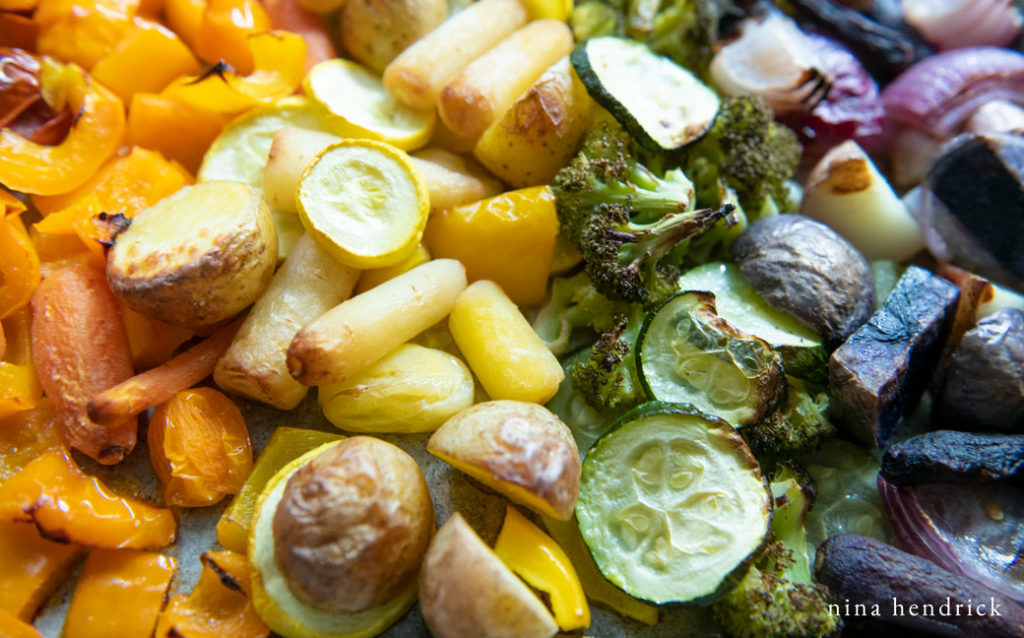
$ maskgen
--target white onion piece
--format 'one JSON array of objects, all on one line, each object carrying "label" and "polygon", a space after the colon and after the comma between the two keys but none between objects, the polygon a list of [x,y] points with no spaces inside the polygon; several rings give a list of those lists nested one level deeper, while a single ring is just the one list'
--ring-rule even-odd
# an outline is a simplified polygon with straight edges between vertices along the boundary
[{"label": "white onion piece", "polygon": [[835,147],[823,156],[811,171],[806,182],[799,212],[829,226],[849,241],[869,260],[904,261],[924,248],[924,241],[917,223],[904,204],[864,151],[854,141],[847,141]]},{"label": "white onion piece", "polygon": [[713,82],[720,91],[731,96],[755,94],[764,97],[777,114],[811,110],[827,93],[832,81],[823,61],[805,35],[792,20],[778,14],[771,14],[762,21],[747,19],[742,28],[742,35],[722,48],[711,62],[710,71]]},{"label": "white onion piece", "polygon": [[918,30],[927,41],[942,51],[973,46],[1005,46],[1012,42],[1021,31],[1022,21],[1021,13],[1010,0],[903,0],[902,4],[905,21]]}]

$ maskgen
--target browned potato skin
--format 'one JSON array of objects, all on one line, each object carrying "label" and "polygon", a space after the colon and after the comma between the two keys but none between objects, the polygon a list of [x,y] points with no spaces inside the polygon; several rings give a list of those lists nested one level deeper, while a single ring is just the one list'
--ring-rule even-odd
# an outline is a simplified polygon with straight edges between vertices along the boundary
[{"label": "browned potato skin", "polygon": [[345,48],[355,59],[379,73],[401,52],[444,21],[447,16],[447,3],[443,0],[347,0],[340,12],[340,38]]},{"label": "browned potato skin", "polygon": [[[503,484],[518,486],[548,504],[561,521],[571,518],[579,495],[581,468],[578,448],[569,428],[555,415],[542,406],[526,402],[504,400],[479,403],[455,415],[432,435],[427,446],[429,452],[451,458],[493,478],[496,482],[492,487],[502,492]],[[529,502],[523,505],[535,509]],[[516,500],[515,495],[506,494]]]},{"label": "browned potato skin", "polygon": [[396,446],[373,437],[357,436],[343,440],[298,469],[288,481],[273,520],[275,560],[289,582],[290,589],[297,598],[315,608],[332,613],[355,613],[383,604],[396,596],[414,579],[435,528],[434,510],[424,476],[413,459]]},{"label": "browned potato skin", "polygon": [[[135,311],[175,326],[190,328],[213,324],[232,317],[254,302],[269,284],[277,262],[277,235],[270,209],[258,194],[244,183],[211,181],[186,187],[136,216],[128,230],[121,234],[108,256],[106,275],[112,290]],[[219,189],[230,191],[235,201],[252,207],[244,222],[229,229],[216,229],[222,233],[213,240],[196,233],[186,233],[170,239],[158,250],[146,251],[146,245],[131,241],[137,229],[170,212],[177,212],[174,206],[181,201],[179,222],[168,229],[180,234],[182,226],[191,228],[192,219],[201,219],[202,210],[186,191],[200,191]],[[223,204],[225,198],[218,198],[215,203]],[[203,245],[212,241],[216,246]]]},{"label": "browned potato skin", "polygon": [[549,638],[557,633],[558,629],[550,615],[537,598],[501,561],[470,527],[459,513],[455,513],[437,533],[424,559],[419,595],[421,610],[431,634],[437,638],[458,638],[469,636],[484,638]]}]

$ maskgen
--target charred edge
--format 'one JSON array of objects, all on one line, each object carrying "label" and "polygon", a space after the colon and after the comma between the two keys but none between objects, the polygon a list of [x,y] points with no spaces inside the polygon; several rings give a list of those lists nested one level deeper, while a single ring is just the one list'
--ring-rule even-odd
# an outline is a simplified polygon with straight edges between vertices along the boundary
[{"label": "charred edge", "polygon": [[130,227],[132,220],[122,213],[116,213],[112,214],[105,212],[101,212],[95,219],[106,232],[109,239],[98,241],[104,248],[106,254],[116,243],[117,238]]},{"label": "charred edge", "polygon": [[108,461],[119,462],[127,454],[128,450],[124,446],[118,445],[113,445],[103,449],[98,452],[96,460],[102,464],[108,464]]},{"label": "charred edge", "polygon": [[237,74],[236,70],[222,59],[203,72],[192,81],[187,84],[190,85],[198,84],[207,79],[215,76],[226,82],[225,74]]},{"label": "charred edge", "polygon": [[201,562],[206,566],[213,570],[222,584],[228,589],[244,595],[244,591],[236,579],[229,573],[218,565],[214,559],[205,552],[201,557]]}]

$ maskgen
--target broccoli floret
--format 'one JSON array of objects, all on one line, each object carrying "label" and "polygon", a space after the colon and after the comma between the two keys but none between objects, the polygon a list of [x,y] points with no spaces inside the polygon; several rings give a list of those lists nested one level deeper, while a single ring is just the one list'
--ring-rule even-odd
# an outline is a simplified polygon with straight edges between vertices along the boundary
[{"label": "broccoli floret", "polygon": [[713,615],[727,633],[735,638],[821,638],[838,634],[842,627],[841,617],[829,614],[830,593],[824,585],[815,583],[811,580],[807,536],[804,525],[813,494],[805,486],[804,477],[790,467],[782,466],[776,474],[771,486],[775,504],[775,513],[772,524],[772,541],[738,586],[712,607]]},{"label": "broccoli floret", "polygon": [[632,304],[629,314],[618,316],[612,329],[600,335],[592,347],[589,359],[570,368],[569,373],[574,389],[582,395],[590,405],[598,409],[626,408],[639,403],[645,398],[636,369],[634,351],[645,314],[642,305]]},{"label": "broccoli floret", "polygon": [[586,273],[582,272],[570,277],[557,277],[552,280],[551,290],[544,304],[538,312],[532,324],[534,329],[553,353],[560,356],[571,350],[573,345],[573,333],[578,329],[588,328],[598,333],[611,331],[616,325],[620,316],[628,312],[628,305],[621,302],[614,302],[597,292]]},{"label": "broccoli floret", "polygon": [[786,183],[793,175],[799,162],[801,147],[794,133],[774,120],[774,116],[764,99],[758,96],[724,97],[715,122],[710,131],[697,142],[683,150],[679,158],[682,168],[695,183],[698,205],[706,207],[717,206],[722,199],[723,185],[735,190],[742,208],[749,213],[762,210],[766,198],[771,198],[783,211],[791,208],[790,193]]},{"label": "broccoli floret", "polygon": [[786,458],[814,451],[836,435],[837,430],[827,417],[829,402],[828,393],[822,388],[790,376],[787,380],[788,390],[786,403],[781,409],[761,422],[744,428],[740,431],[747,443],[759,458],[766,459]]},{"label": "broccoli floret", "polygon": [[693,186],[680,170],[670,170],[661,178],[638,160],[635,143],[609,115],[605,114],[588,134],[582,149],[569,165],[559,172],[555,180],[558,215],[562,232],[582,253],[586,270],[598,291],[612,299],[631,302],[654,303],[674,291],[678,271],[673,260],[665,259],[676,245],[703,232],[731,211],[732,206],[697,211],[693,209]]},{"label": "broccoli floret", "polygon": [[588,0],[575,6],[570,15],[569,22],[576,41],[581,42],[589,38],[613,35],[624,35],[624,29],[623,16],[621,10],[607,3],[596,0]]}]

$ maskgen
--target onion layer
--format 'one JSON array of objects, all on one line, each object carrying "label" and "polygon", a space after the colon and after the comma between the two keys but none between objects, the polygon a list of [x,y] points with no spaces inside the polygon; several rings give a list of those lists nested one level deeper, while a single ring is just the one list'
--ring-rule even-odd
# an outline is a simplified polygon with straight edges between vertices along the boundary
[{"label": "onion layer", "polygon": [[880,473],[878,480],[879,493],[895,533],[905,550],[932,561],[949,570],[974,579],[1019,601],[1024,601],[1024,560],[1019,559],[1024,547],[1024,493],[1018,488],[998,483],[967,485],[933,484],[909,486],[896,486],[886,481]]},{"label": "onion layer", "polygon": [[923,35],[926,40],[940,50],[948,50],[974,46],[1008,46],[1021,31],[1022,21],[1021,13],[1011,0],[903,0],[902,5],[905,20]]}]

